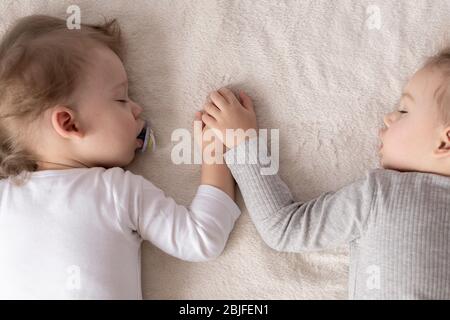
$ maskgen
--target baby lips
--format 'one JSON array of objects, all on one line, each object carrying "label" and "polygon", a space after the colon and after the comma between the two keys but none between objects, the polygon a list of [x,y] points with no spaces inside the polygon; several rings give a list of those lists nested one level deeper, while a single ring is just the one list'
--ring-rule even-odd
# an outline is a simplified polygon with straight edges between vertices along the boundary
[{"label": "baby lips", "polygon": [[139,135],[136,138],[143,141],[143,145],[137,150],[140,150],[142,154],[143,153],[148,149],[154,151],[156,147],[155,139],[154,134],[148,122],[145,119],[145,123],[143,128]]}]

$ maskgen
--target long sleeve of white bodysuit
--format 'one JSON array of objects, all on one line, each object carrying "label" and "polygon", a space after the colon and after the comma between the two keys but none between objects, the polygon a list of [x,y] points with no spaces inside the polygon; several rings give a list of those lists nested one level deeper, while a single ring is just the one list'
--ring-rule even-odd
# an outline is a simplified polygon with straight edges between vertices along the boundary
[{"label": "long sleeve of white bodysuit", "polygon": [[206,261],[217,257],[222,253],[234,224],[240,213],[240,209],[226,193],[217,188],[207,185],[200,185],[189,207],[179,205],[170,197],[166,196],[164,192],[140,175],[136,175],[129,171],[117,167],[106,170],[105,174],[110,183],[120,225],[125,232],[137,232],[143,240],[147,240],[165,252],[180,259],[190,261]]}]

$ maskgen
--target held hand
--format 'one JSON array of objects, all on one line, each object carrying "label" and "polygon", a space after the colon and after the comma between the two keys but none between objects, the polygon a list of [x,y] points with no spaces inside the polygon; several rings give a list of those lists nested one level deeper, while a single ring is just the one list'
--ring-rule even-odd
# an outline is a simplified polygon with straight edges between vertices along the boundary
[{"label": "held hand", "polygon": [[194,139],[195,143],[199,146],[202,153],[202,160],[209,164],[213,163],[223,163],[223,155],[226,151],[226,149],[222,142],[217,137],[214,132],[214,130],[206,126],[202,119],[202,115],[205,113],[201,111],[196,111],[193,124],[194,130]]},{"label": "held hand", "polygon": [[[246,137],[250,137],[256,134],[257,124],[253,103],[250,97],[241,90],[239,95],[240,101],[238,99],[230,89],[224,87],[216,91],[210,93],[211,102],[206,102],[204,106],[204,112],[201,118],[206,125],[215,130],[216,134],[227,147],[231,148],[245,140]],[[233,139],[226,139],[226,129],[233,129]]]}]

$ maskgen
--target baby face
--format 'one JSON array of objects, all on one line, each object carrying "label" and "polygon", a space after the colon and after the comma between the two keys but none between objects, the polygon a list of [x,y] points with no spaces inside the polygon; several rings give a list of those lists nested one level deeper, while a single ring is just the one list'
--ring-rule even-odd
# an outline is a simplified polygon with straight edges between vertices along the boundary
[{"label": "baby face", "polygon": [[86,80],[78,89],[75,97],[77,101],[81,126],[81,131],[85,134],[78,150],[83,161],[91,166],[113,167],[117,166],[122,167],[130,163],[134,158],[136,149],[142,146],[142,141],[136,139],[144,125],[144,121],[139,118],[143,108],[128,97],[128,91],[127,74],[119,57],[112,50],[105,48],[95,48],[93,52],[90,69],[87,71]]},{"label": "baby face", "polygon": [[414,74],[404,89],[398,108],[384,117],[384,122],[386,126],[379,133],[381,141],[379,152],[381,160],[381,165],[383,168],[404,171],[413,171],[434,172],[436,163],[436,151],[442,143],[442,134],[445,130],[444,124],[440,122],[435,93],[442,83],[443,79],[441,72],[434,68],[429,67],[421,69]]}]

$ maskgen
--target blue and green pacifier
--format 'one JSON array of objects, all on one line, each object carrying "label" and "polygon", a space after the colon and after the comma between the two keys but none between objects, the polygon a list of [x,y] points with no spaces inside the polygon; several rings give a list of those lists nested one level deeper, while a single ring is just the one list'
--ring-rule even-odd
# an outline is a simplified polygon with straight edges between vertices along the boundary
[{"label": "blue and green pacifier", "polygon": [[136,150],[140,150],[141,153],[143,153],[148,149],[152,150],[150,151],[155,151],[156,145],[156,143],[153,131],[150,126],[147,120],[145,120],[145,123],[143,128],[139,135],[138,134],[137,139],[139,139],[143,141],[143,143],[142,147],[141,147]]}]

